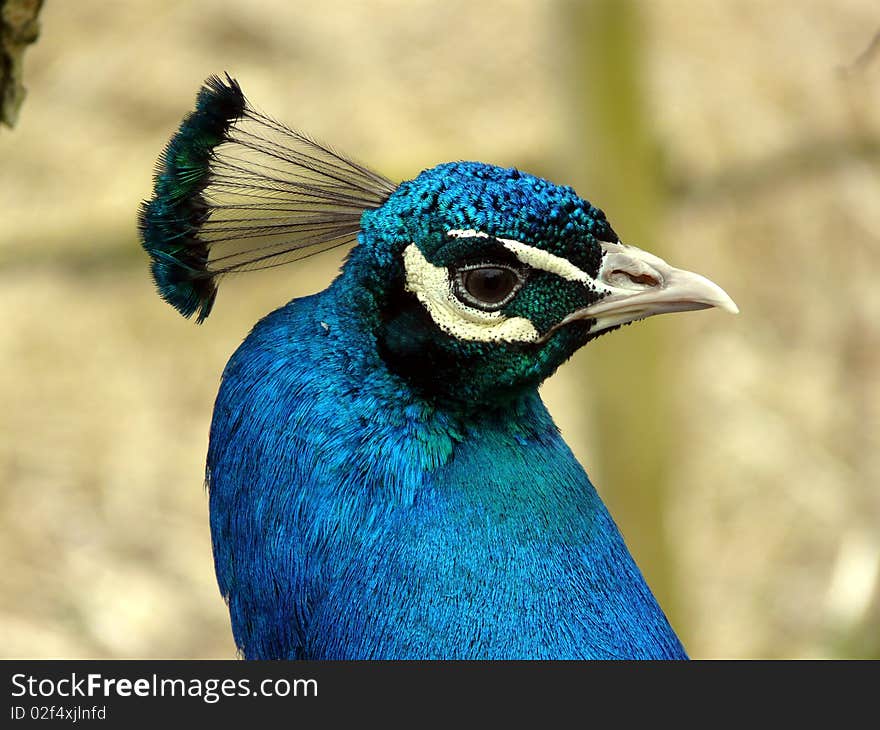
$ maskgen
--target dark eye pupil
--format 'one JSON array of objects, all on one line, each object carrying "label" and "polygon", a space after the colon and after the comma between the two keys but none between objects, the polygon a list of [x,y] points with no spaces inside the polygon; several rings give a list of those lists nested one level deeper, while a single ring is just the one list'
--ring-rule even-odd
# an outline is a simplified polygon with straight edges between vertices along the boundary
[{"label": "dark eye pupil", "polygon": [[464,272],[463,283],[466,290],[472,297],[487,304],[495,304],[504,300],[513,290],[517,283],[517,278],[513,272],[504,268],[484,267]]}]

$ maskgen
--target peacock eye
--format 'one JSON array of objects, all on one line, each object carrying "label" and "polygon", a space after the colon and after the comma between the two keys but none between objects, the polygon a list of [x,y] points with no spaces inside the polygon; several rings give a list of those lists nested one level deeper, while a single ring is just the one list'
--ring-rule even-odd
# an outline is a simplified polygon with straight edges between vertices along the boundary
[{"label": "peacock eye", "polygon": [[455,294],[465,304],[487,311],[493,311],[499,309],[511,300],[523,283],[522,274],[517,270],[508,266],[493,264],[495,265],[476,265],[464,267],[457,270],[455,277]]}]

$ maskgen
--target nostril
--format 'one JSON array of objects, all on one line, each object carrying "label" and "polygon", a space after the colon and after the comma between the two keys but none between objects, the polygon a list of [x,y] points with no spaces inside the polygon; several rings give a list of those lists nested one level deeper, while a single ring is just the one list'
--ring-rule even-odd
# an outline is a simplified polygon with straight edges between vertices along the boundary
[{"label": "nostril", "polygon": [[611,278],[620,281],[626,281],[648,287],[654,287],[659,285],[658,279],[646,273],[635,273],[620,269],[616,269],[611,272]]}]

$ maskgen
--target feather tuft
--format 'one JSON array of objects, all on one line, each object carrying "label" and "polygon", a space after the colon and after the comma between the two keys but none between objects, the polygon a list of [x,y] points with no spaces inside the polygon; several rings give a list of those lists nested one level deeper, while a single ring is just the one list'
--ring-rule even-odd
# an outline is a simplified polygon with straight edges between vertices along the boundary
[{"label": "feather tuft", "polygon": [[216,296],[218,279],[225,274],[277,266],[356,241],[363,212],[381,206],[397,186],[391,181],[309,137],[291,129],[250,107],[238,83],[227,74],[224,80],[215,75],[207,80],[197,96],[195,111],[188,115],[158,161],[154,179],[153,199],[143,203],[139,217],[140,240],[152,259],[151,270],[160,295],[187,318],[195,314],[199,323],[208,316]]}]

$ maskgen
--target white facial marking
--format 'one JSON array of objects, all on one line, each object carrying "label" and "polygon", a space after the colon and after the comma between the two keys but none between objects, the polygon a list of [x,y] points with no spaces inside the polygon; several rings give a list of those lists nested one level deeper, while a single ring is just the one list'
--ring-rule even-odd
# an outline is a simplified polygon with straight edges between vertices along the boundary
[{"label": "white facial marking", "polygon": [[591,285],[594,281],[590,276],[566,259],[543,250],[514,240],[504,239],[497,239],[523,263],[534,268],[549,272],[567,280]]},{"label": "white facial marking", "polygon": [[472,229],[452,229],[447,232],[447,236],[455,238],[471,238],[475,237],[480,238],[490,238],[489,234]]},{"label": "white facial marking", "polygon": [[[533,268],[543,270],[570,281],[574,281],[582,283],[601,292],[607,288],[602,282],[598,281],[566,259],[539,248],[512,239],[496,238],[497,241],[510,251],[523,263]],[[488,234],[474,230],[456,230],[448,231],[448,236],[458,238],[490,238]]]},{"label": "white facial marking", "polygon": [[539,333],[529,320],[521,317],[507,317],[499,311],[487,312],[466,305],[455,296],[448,272],[445,267],[433,265],[427,260],[415,244],[409,244],[403,253],[406,276],[406,290],[412,292],[424,306],[435,323],[446,333],[463,340],[487,342],[533,342],[539,338]]}]

